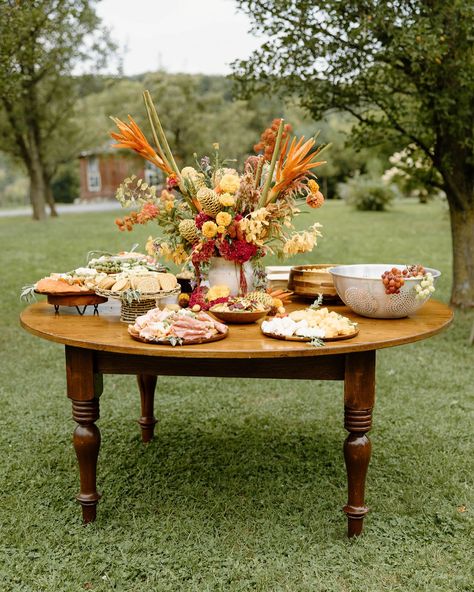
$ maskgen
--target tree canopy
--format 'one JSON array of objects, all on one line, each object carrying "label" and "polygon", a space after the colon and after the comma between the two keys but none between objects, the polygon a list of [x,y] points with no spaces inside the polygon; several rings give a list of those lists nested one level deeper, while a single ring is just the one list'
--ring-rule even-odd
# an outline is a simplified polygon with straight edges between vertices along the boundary
[{"label": "tree canopy", "polygon": [[[317,118],[331,108],[349,112],[358,120],[358,140],[364,144],[392,137],[417,146],[427,157],[440,175],[439,185],[446,193],[450,207],[453,236],[454,275],[452,303],[467,306],[474,306],[474,3],[470,0],[390,0],[356,0],[349,2],[327,0],[322,4],[304,0],[238,0],[239,7],[250,15],[256,31],[269,38],[250,58],[234,64],[235,77],[246,94],[265,90],[298,96],[305,107]],[[431,182],[438,183],[434,174]]]},{"label": "tree canopy", "polygon": [[2,148],[23,162],[30,179],[30,195],[35,218],[45,217],[45,201],[52,203],[50,188],[51,179],[57,165],[69,157],[74,146],[73,137],[79,132],[72,124],[71,117],[79,91],[76,78],[72,75],[79,65],[98,67],[102,65],[111,46],[105,31],[100,29],[100,21],[95,11],[93,0],[3,0],[0,4],[0,137]]}]

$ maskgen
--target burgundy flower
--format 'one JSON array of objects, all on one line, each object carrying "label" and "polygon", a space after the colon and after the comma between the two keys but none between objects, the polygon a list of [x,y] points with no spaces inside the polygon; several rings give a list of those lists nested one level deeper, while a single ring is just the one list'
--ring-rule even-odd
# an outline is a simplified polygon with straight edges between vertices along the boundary
[{"label": "burgundy flower", "polygon": [[200,212],[195,218],[195,224],[198,229],[202,229],[203,224],[207,221],[211,220],[212,218],[204,212]]},{"label": "burgundy flower", "polygon": [[258,247],[255,245],[242,240],[233,240],[232,242],[222,241],[218,246],[220,254],[227,260],[239,263],[244,263],[254,257],[258,251]]},{"label": "burgundy flower", "polygon": [[209,302],[209,306],[210,308],[218,304],[227,302],[229,299],[228,295],[227,297],[221,297],[213,300]]},{"label": "burgundy flower", "polygon": [[206,293],[202,288],[198,286],[192,293],[190,297],[189,304],[189,308],[191,308],[196,305],[196,304],[200,306],[202,310],[207,310],[211,306],[207,302],[205,297]]},{"label": "burgundy flower", "polygon": [[194,248],[191,256],[193,264],[197,264],[208,261],[215,253],[215,248],[216,244],[215,240],[209,240],[203,243],[198,243]]}]

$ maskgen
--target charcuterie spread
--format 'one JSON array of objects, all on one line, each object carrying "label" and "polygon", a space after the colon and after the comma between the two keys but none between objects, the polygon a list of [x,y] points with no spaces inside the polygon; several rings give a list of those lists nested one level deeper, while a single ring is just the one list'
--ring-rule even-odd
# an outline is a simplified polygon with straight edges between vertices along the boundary
[{"label": "charcuterie spread", "polygon": [[133,325],[129,325],[128,332],[133,338],[152,343],[178,345],[198,343],[224,338],[228,332],[227,326],[213,318],[205,312],[201,311],[197,313],[187,309],[173,310],[156,308],[149,311],[144,315],[138,317]]}]

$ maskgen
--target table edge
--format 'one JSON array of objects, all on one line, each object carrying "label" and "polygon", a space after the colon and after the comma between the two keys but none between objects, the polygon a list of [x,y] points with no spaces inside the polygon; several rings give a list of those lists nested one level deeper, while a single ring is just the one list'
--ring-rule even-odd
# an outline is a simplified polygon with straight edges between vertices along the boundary
[{"label": "table edge", "polygon": [[[454,312],[450,308],[450,315],[442,325],[410,338],[397,338],[378,343],[362,343],[358,345],[350,342],[351,340],[337,342],[337,346],[332,343],[330,348],[322,347],[316,348],[308,345],[300,350],[292,351],[279,350],[246,351],[239,350],[219,351],[217,355],[215,351],[211,351],[215,357],[223,359],[244,358],[270,359],[275,358],[328,356],[332,355],[353,353],[383,349],[417,342],[431,337],[440,333],[452,324],[454,317]],[[100,343],[94,344],[44,333],[29,326],[23,320],[23,310],[20,314],[20,326],[31,334],[51,342],[58,343],[68,346],[95,351],[106,351],[112,353],[153,357],[179,357],[183,359],[207,358],[212,354],[207,348],[207,344],[184,346],[173,348],[169,346],[152,346],[157,350],[134,351],[127,347],[105,345]]]}]

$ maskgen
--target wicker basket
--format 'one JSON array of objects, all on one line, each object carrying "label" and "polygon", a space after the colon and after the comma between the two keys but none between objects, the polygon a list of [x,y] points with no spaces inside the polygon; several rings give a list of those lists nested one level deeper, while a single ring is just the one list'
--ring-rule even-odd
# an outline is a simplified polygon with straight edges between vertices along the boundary
[{"label": "wicker basket", "polygon": [[141,293],[139,299],[128,301],[124,300],[121,293],[108,290],[97,289],[95,293],[111,298],[116,299],[121,301],[121,312],[120,321],[127,323],[134,323],[137,317],[144,315],[150,310],[156,307],[159,300],[166,298],[170,296],[179,294],[181,290],[179,285],[172,290],[166,291],[161,291],[153,293]]},{"label": "wicker basket", "polygon": [[121,301],[121,310],[120,321],[127,323],[134,323],[137,318],[138,317],[143,315],[157,306],[157,300],[133,300],[132,303]]}]

